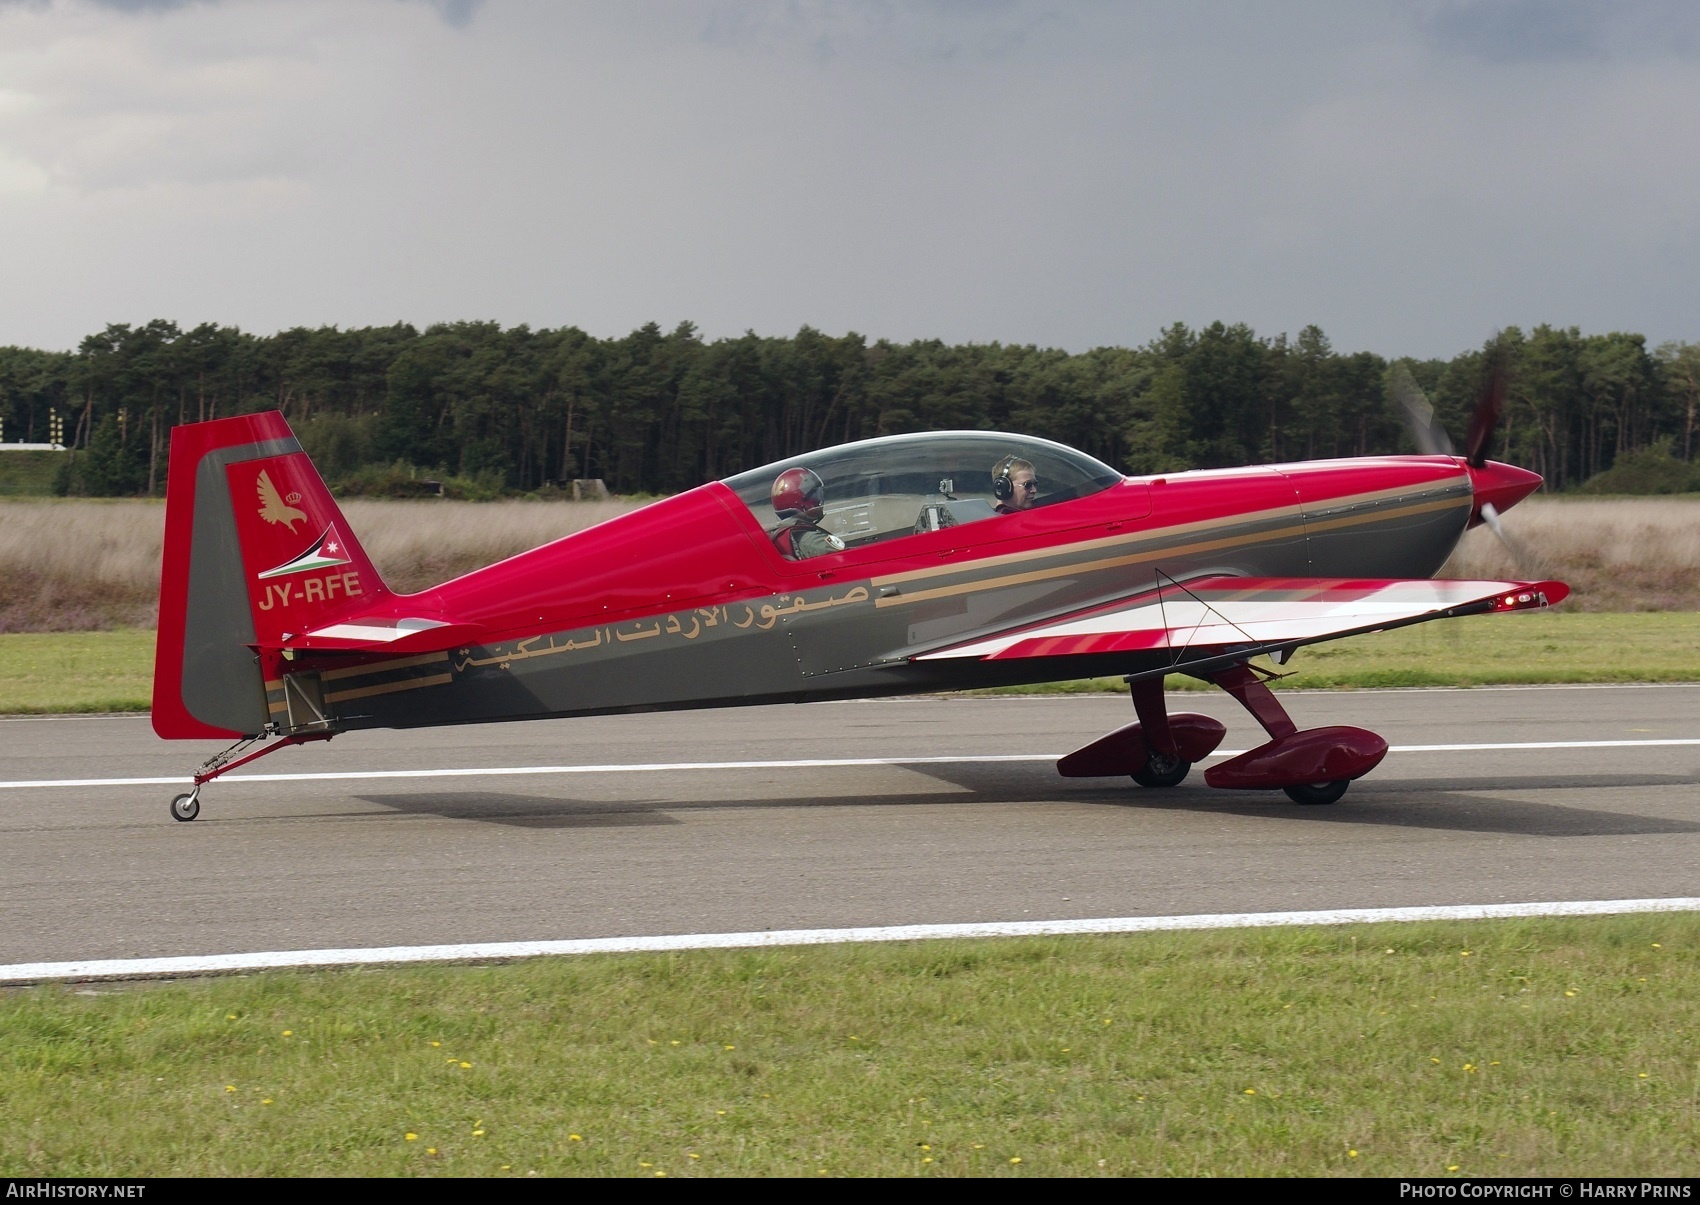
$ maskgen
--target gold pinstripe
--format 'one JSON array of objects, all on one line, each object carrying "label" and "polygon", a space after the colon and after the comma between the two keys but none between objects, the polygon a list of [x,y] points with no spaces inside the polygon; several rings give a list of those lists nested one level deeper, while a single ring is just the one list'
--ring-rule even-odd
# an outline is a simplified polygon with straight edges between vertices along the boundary
[{"label": "gold pinstripe", "polygon": [[[947,564],[871,578],[875,587],[1035,560],[1053,556],[1147,543],[1221,525],[1220,520],[1205,520],[1148,531],[1131,532],[1072,543],[1064,549],[1051,547],[1007,554],[976,560],[971,565]],[[1240,527],[1287,518],[1298,518],[1301,514],[1300,506],[1294,505],[1270,509],[1247,516],[1238,516],[1235,526]]]},{"label": "gold pinstripe", "polygon": [[431,686],[446,684],[453,680],[453,674],[445,673],[430,676],[335,692],[326,693],[323,700],[327,704],[383,694],[394,693]]},{"label": "gold pinstripe", "polygon": [[[321,671],[320,681],[331,681],[352,677],[368,677],[403,669],[448,662],[449,654],[445,651],[387,661]],[[443,674],[422,678],[414,678],[373,686],[326,693],[324,699],[326,704],[373,695],[398,692],[425,686],[442,684],[451,680],[453,675]],[[288,705],[283,680],[265,680],[268,714],[287,713]]]},{"label": "gold pinstripe", "polygon": [[447,661],[450,655],[446,651],[393,660],[328,670],[321,673],[321,680],[329,681],[352,676],[365,676],[407,668]]},{"label": "gold pinstripe", "polygon": [[1330,530],[1351,526],[1356,526],[1452,508],[1465,509],[1473,504],[1473,495],[1462,500],[1446,499],[1387,510],[1371,512],[1355,516],[1348,516],[1320,521],[1306,520],[1306,532]]},{"label": "gold pinstripe", "polygon": [[[1312,532],[1374,523],[1431,512],[1464,507],[1473,502],[1472,498],[1448,498],[1316,522],[1301,522],[1296,525],[1180,545],[1168,545],[1119,556],[970,581],[964,583],[875,599],[876,607],[893,606],[1072,575],[1118,568],[1165,558],[1236,547],[1275,538],[1297,536]],[[875,585],[951,571],[968,572],[986,566],[986,561],[970,565],[923,570],[873,581]],[[1149,544],[1183,528],[1174,528],[1157,534],[1145,533],[1135,541],[1123,538],[1095,543]],[[1052,549],[1036,553],[1014,554],[1002,560],[1007,562],[1055,553]],[[1183,527],[1197,530],[1200,524],[1190,524]],[[1356,504],[1341,499],[1341,507]],[[1281,508],[1289,513],[1298,508]]]}]

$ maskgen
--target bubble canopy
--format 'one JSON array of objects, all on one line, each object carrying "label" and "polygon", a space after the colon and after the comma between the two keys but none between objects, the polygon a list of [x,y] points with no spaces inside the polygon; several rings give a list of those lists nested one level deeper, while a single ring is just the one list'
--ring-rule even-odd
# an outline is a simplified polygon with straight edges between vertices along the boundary
[{"label": "bubble canopy", "polygon": [[984,432],[936,432],[883,437],[802,454],[724,479],[765,529],[771,532],[784,525],[772,509],[770,493],[774,480],[787,469],[802,467],[814,471],[825,485],[823,528],[853,546],[996,516],[995,469],[1013,458],[1031,463],[1039,488],[1034,506],[1049,506],[1094,494],[1122,480],[1120,472],[1068,446],[1033,437]]}]

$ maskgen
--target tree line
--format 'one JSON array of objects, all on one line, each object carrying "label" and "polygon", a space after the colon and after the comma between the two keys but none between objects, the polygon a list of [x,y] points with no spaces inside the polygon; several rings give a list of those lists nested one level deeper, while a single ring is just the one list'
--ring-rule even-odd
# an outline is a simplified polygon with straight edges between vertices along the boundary
[{"label": "tree line", "polygon": [[652,322],[620,338],[596,338],[574,327],[536,330],[484,322],[288,330],[264,337],[209,323],[187,329],[160,319],[139,326],[113,325],[84,339],[74,353],[0,347],[0,416],[6,441],[46,442],[54,412],[73,451],[59,474],[62,493],[102,495],[162,494],[170,430],[175,424],[273,408],[282,410],[335,489],[378,493],[422,475],[451,479],[473,496],[554,489],[570,479],[601,478],[617,493],[670,493],[817,447],[880,435],[936,429],[1006,429],[1059,440],[1131,473],[1415,450],[1392,392],[1396,369],[1410,372],[1455,440],[1461,441],[1495,346],[1509,367],[1508,401],[1493,455],[1541,472],[1549,489],[1571,489],[1618,466],[1654,464],[1676,482],[1691,482],[1700,394],[1700,342],[1649,347],[1638,333],[1583,334],[1575,328],[1506,329],[1491,342],[1443,361],[1336,352],[1320,328],[1262,338],[1244,324],[1173,325],[1139,348],[1103,347],[1075,354],[1031,345],[877,341],[803,328],[793,336],[704,339],[688,321],[667,332]]}]

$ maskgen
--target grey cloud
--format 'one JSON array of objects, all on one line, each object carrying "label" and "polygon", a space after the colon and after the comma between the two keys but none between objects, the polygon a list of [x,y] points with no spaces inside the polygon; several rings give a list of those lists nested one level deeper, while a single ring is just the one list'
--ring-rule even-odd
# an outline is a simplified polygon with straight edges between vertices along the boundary
[{"label": "grey cloud", "polygon": [[1665,53],[1651,32],[1687,10],[1648,3],[1610,11],[1554,3],[1540,39],[1516,22],[1547,19],[1511,2],[1508,28],[1478,6],[1425,0],[1173,3],[649,0],[641,4],[512,0],[476,7],[447,0],[274,0],[189,4],[158,21],[78,3],[0,3],[0,228],[13,233],[0,305],[0,341],[64,347],[110,319],[216,320],[253,328],[483,317],[617,334],[648,321],[694,320],[709,335],[855,329],[875,337],[1034,342],[1066,347],[1143,343],[1171,321],[1243,320],[1267,335],[1318,322],[1341,348],[1446,356],[1510,322],[1640,330],[1654,340],[1700,336],[1700,137],[1688,116],[1700,105],[1700,64]]},{"label": "grey cloud", "polygon": [[725,48],[803,48],[821,62],[868,54],[905,59],[942,61],[1008,58],[1025,50],[1036,32],[1066,22],[1070,7],[1078,11],[1099,7],[1098,3],[1066,5],[1049,0],[900,0],[770,0],[756,4],[745,0],[717,0],[699,20],[702,41]]},{"label": "grey cloud", "polygon": [[1700,8],[1683,0],[1627,0],[1616,4],[1596,0],[1455,0],[1418,15],[1417,24],[1437,50],[1469,54],[1492,62],[1570,62],[1668,54],[1692,55],[1700,48]]},{"label": "grey cloud", "polygon": [[96,6],[131,14],[147,12],[163,12],[218,2],[216,0],[91,0]]},{"label": "grey cloud", "polygon": [[469,25],[477,11],[483,4],[485,0],[423,0],[432,6],[447,24],[457,28],[462,28]]},{"label": "grey cloud", "polygon": [[[125,13],[162,12],[176,10],[196,5],[220,3],[220,0],[91,0],[95,5]],[[460,28],[468,25],[485,0],[402,0],[406,3],[423,3],[434,9],[447,24]],[[31,0],[0,0],[0,3],[27,3]],[[51,0],[39,0],[44,4]]]}]

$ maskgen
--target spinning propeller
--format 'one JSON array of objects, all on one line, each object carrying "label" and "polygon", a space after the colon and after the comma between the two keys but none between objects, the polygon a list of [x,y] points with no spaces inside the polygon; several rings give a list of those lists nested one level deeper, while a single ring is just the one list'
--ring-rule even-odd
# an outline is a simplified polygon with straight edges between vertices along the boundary
[{"label": "spinning propeller", "polygon": [[[1488,351],[1488,362],[1467,433],[1464,460],[1470,471],[1477,499],[1477,514],[1506,548],[1521,572],[1528,576],[1540,576],[1539,560],[1505,530],[1494,497],[1499,496],[1508,507],[1540,486],[1540,477],[1527,471],[1489,461],[1486,455],[1502,413],[1508,388],[1508,353],[1496,339]],[[1405,412],[1409,430],[1419,450],[1426,455],[1455,455],[1453,445],[1428,398],[1403,364],[1395,367],[1391,393]]]}]

